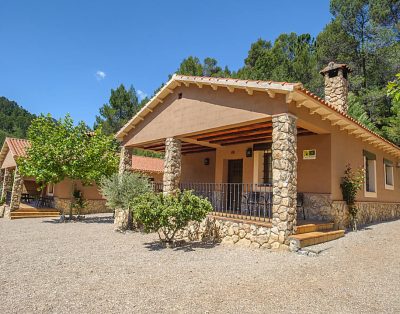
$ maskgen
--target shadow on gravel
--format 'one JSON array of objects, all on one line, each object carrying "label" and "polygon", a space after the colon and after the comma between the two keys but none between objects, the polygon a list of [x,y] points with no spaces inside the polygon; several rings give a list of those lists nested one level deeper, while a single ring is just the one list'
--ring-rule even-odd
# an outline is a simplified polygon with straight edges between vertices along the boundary
[{"label": "shadow on gravel", "polygon": [[192,252],[197,250],[195,249],[210,249],[220,245],[218,244],[220,243],[212,242],[190,242],[178,243],[171,246],[165,244],[158,241],[156,241],[152,242],[144,243],[144,246],[150,251],[160,251],[166,249],[170,249],[175,251]]},{"label": "shadow on gravel", "polygon": [[[66,221],[65,219],[65,223],[82,223],[91,224],[95,223],[100,224],[112,224],[114,223],[114,219],[111,214],[110,216],[100,217],[83,217],[79,219],[75,219],[71,221],[67,219]],[[51,223],[55,224],[62,223],[61,221],[60,223],[60,219],[53,219],[49,220],[45,220],[41,222],[46,223]]]}]

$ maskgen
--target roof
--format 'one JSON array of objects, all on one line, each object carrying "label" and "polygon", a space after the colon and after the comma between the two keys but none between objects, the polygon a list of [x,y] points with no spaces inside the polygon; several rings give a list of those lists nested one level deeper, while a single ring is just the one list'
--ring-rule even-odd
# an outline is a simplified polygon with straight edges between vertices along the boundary
[{"label": "roof", "polygon": [[324,73],[337,69],[346,69],[348,73],[349,72],[352,72],[351,68],[346,64],[341,64],[333,62],[329,62],[329,64],[318,73],[322,74],[326,74]]},{"label": "roof", "polygon": [[142,172],[159,173],[163,173],[164,169],[164,159],[149,157],[132,155],[132,166],[133,170]]},{"label": "roof", "polygon": [[341,131],[347,131],[348,133],[385,151],[400,158],[400,147],[387,140],[360,123],[356,120],[303,87],[302,83],[295,83],[254,80],[244,80],[229,78],[224,78],[204,77],[180,75],[174,74],[170,80],[152,98],[142,109],[119,130],[115,136],[117,139],[122,141],[126,135],[142,121],[156,107],[163,102],[164,98],[171,94],[175,88],[184,84],[185,86],[194,85],[201,89],[205,84],[216,90],[221,87],[227,88],[231,92],[237,89],[246,90],[250,96],[255,91],[265,92],[269,97],[274,98],[276,94],[284,94],[288,103],[294,102],[298,108],[303,107],[308,108],[311,114],[316,114],[320,115],[322,120],[329,120],[333,126],[338,126]]},{"label": "roof", "polygon": [[10,151],[14,159],[18,158],[19,157],[25,157],[26,155],[27,150],[30,146],[30,142],[28,140],[15,138],[6,137],[1,150],[0,153],[0,165],[3,163],[4,159],[8,153]]}]

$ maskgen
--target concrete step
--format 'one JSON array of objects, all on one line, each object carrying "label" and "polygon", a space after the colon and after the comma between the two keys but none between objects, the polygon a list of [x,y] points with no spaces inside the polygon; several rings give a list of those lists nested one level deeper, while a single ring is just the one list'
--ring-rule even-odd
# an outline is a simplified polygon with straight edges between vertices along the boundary
[{"label": "concrete step", "polygon": [[334,225],[334,223],[310,223],[306,224],[297,226],[296,230],[296,234],[302,234],[311,232],[324,231],[329,231],[333,229]]},{"label": "concrete step", "polygon": [[334,240],[340,238],[344,236],[345,230],[338,230],[334,231],[324,231],[326,232],[317,231],[299,234],[293,235],[289,237],[290,243],[291,241],[291,246],[300,249],[308,246],[315,245],[326,242]]}]

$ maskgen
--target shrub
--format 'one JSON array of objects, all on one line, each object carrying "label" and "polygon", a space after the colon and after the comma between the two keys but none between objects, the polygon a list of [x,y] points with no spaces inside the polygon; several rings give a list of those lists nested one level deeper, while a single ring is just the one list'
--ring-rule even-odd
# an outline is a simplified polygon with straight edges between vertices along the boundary
[{"label": "shrub", "polygon": [[364,180],[364,169],[360,168],[353,170],[348,163],[346,166],[345,173],[340,186],[342,191],[343,198],[348,206],[352,226],[354,231],[357,231],[357,219],[358,209],[355,205],[355,199],[358,191],[361,190]]},{"label": "shrub", "polygon": [[179,192],[175,195],[168,195],[149,193],[137,197],[132,203],[133,212],[135,220],[143,225],[146,232],[157,232],[161,241],[172,242],[177,231],[181,230],[187,226],[190,221],[195,221],[199,222],[206,217],[207,213],[212,211],[211,203],[207,200],[194,195],[188,190],[183,192]]},{"label": "shrub", "polygon": [[102,195],[106,198],[107,202],[107,206],[113,209],[128,209],[133,199],[145,193],[151,192],[151,187],[149,181],[147,177],[141,174],[137,173],[125,173],[121,174],[114,174],[110,177],[101,179],[100,188]]},{"label": "shrub", "polygon": [[1,197],[3,198],[0,198],[0,206],[4,205],[6,202],[6,201],[5,197]]},{"label": "shrub", "polygon": [[82,192],[79,190],[75,189],[73,193],[73,201],[71,204],[71,209],[76,209],[77,211],[78,219],[80,216],[82,208],[83,210],[87,205],[88,204],[87,202],[84,198]]}]

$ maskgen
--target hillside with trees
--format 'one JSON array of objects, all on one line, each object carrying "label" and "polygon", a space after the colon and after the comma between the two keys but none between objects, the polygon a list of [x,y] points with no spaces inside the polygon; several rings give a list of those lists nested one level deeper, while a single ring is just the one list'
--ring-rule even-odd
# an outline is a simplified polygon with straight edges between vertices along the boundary
[{"label": "hillside with trees", "polygon": [[5,137],[10,136],[8,137],[26,138],[28,128],[32,121],[36,116],[30,113],[15,102],[8,99],[4,97],[0,97],[0,145],[4,142]]}]

